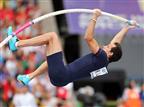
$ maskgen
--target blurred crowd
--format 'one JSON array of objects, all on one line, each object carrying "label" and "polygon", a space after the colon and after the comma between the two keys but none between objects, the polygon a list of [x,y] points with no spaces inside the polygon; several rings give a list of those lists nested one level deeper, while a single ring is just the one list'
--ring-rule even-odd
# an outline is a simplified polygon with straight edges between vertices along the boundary
[{"label": "blurred crowd", "polygon": [[[0,4],[2,4],[4,5],[1,5],[0,10],[0,35],[6,35],[7,28],[10,26],[14,27],[13,28],[13,30],[15,30],[26,23],[27,22],[41,15],[42,13],[40,9],[39,10],[39,5],[37,1],[38,0],[29,0],[31,1],[25,0],[0,0]],[[23,39],[28,38],[35,35],[43,33],[42,32],[40,24],[41,25],[40,23],[36,24],[32,27],[28,28],[22,32],[18,35],[20,39]]]},{"label": "blurred crowd", "polygon": [[[51,84],[49,80],[47,70],[46,73],[36,78],[31,81],[29,86],[22,86],[16,79],[17,75],[20,74],[26,74],[34,71],[45,59],[45,57],[44,46],[34,47],[28,47],[20,49],[17,51],[13,53],[9,51],[8,45],[6,45],[1,49],[0,50],[0,107],[74,107],[72,100],[72,84],[69,85],[65,87],[55,87]],[[16,29],[30,20],[42,15],[42,13],[39,7],[38,1],[36,0],[0,0],[0,43],[5,36],[6,34],[7,36],[7,27],[12,26],[14,31]],[[41,23],[36,24],[32,26],[33,27],[28,28],[19,34],[17,35],[19,39],[25,39],[42,34],[42,30]]]},{"label": "blurred crowd", "polygon": [[139,86],[135,80],[131,80],[128,84],[128,86],[124,89],[122,97],[119,99],[118,100],[118,107],[144,107],[144,84],[143,84]]}]

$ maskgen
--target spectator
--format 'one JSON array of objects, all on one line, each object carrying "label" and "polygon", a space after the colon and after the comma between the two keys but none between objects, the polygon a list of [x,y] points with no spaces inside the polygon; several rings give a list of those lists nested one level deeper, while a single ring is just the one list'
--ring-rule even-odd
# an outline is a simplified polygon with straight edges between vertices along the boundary
[{"label": "spectator", "polygon": [[29,88],[25,86],[21,88],[17,87],[17,92],[14,96],[13,99],[13,103],[15,107],[24,107],[22,106],[29,107],[37,107],[37,105],[35,97],[34,98],[33,94],[30,93],[28,89]]},{"label": "spectator", "polygon": [[45,90],[45,94],[46,92],[47,94],[46,93],[42,101],[42,102],[41,106],[42,104],[42,107],[56,107],[57,103],[58,103],[58,99],[57,98],[52,96],[48,90]]},{"label": "spectator", "polygon": [[141,107],[141,103],[139,94],[139,90],[137,86],[136,87],[136,82],[133,80],[129,82],[129,84],[128,88],[125,89],[122,97],[124,107]]},{"label": "spectator", "polygon": [[6,62],[6,66],[5,64],[7,70],[10,75],[10,76],[14,78],[17,72],[17,65],[16,67],[17,63],[16,65],[17,62],[14,55],[12,53],[11,56],[8,57]]}]

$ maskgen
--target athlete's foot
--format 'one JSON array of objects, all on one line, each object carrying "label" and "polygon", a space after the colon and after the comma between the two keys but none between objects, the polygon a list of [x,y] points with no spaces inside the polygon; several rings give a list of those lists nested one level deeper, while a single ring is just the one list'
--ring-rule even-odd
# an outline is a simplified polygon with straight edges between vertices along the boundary
[{"label": "athlete's foot", "polygon": [[18,81],[24,85],[28,85],[28,84],[30,81],[31,80],[29,76],[27,75],[18,75],[17,78]]},{"label": "athlete's foot", "polygon": [[[8,45],[9,45],[9,49],[13,52],[17,50],[17,49],[16,45],[15,45],[18,40],[18,39],[15,35],[14,38],[13,36],[11,40],[9,40]],[[8,27],[7,33],[7,37],[8,36],[12,35],[12,27],[10,27],[12,26]]]}]

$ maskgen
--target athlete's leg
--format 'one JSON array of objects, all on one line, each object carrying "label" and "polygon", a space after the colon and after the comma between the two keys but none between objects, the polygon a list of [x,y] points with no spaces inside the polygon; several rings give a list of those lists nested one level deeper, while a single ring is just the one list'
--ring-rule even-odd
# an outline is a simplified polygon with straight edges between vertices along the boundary
[{"label": "athlete's leg", "polygon": [[52,33],[54,34],[52,35],[50,40],[49,41],[47,45],[46,43],[46,49],[47,47],[46,52],[47,56],[51,55],[55,53],[63,51],[62,50],[62,46],[60,41],[56,33]]},{"label": "athlete's leg", "polygon": [[32,79],[42,74],[46,71],[48,70],[48,65],[46,61],[44,61],[34,72],[27,74],[30,78],[31,79]]},{"label": "athlete's leg", "polygon": [[[57,35],[55,34],[54,33],[51,39],[47,45],[47,50],[46,48],[47,52],[47,56],[48,56],[55,53],[62,51],[62,47],[59,39]],[[33,72],[27,75],[31,78],[29,79],[31,79],[37,76],[42,74],[43,72],[47,71],[48,67],[48,65],[46,61],[42,64],[42,65]]]},{"label": "athlete's leg", "polygon": [[[41,36],[26,40],[19,41],[17,44],[18,47],[30,46],[39,45],[45,44],[47,48],[46,50],[47,56],[48,56],[55,53],[62,51],[62,47],[60,41],[58,37],[55,33],[52,33],[50,36],[50,33],[48,33],[46,34]],[[46,71],[48,70],[48,65],[46,61],[41,65],[39,66],[41,67],[39,67],[33,72],[27,75],[20,75],[18,76],[18,80],[19,80],[25,84],[26,85],[27,85],[29,81],[33,78],[34,78],[39,75],[40,75]],[[50,37],[47,37],[48,35]],[[45,40],[47,38],[47,41]],[[42,38],[46,38],[44,39]]]},{"label": "athlete's leg", "polygon": [[17,48],[18,47],[22,47],[33,46],[37,46],[47,44],[50,42],[48,41],[52,41],[50,40],[54,38],[56,34],[53,32],[49,32],[51,33],[47,33],[36,37],[24,40],[21,40],[16,43]]}]

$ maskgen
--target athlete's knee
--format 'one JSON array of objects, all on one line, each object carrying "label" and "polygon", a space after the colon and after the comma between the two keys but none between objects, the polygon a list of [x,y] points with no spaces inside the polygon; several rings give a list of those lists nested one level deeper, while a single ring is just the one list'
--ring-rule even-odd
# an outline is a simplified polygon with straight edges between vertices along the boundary
[{"label": "athlete's knee", "polygon": [[54,40],[58,40],[59,39],[57,34],[55,32],[51,32],[51,39]]},{"label": "athlete's knee", "polygon": [[45,34],[46,38],[53,39],[58,38],[58,35],[54,32],[49,32]]},{"label": "athlete's knee", "polygon": [[54,40],[58,40],[58,37],[56,33],[54,32],[51,32],[47,33],[43,36],[49,45],[49,42]]}]

